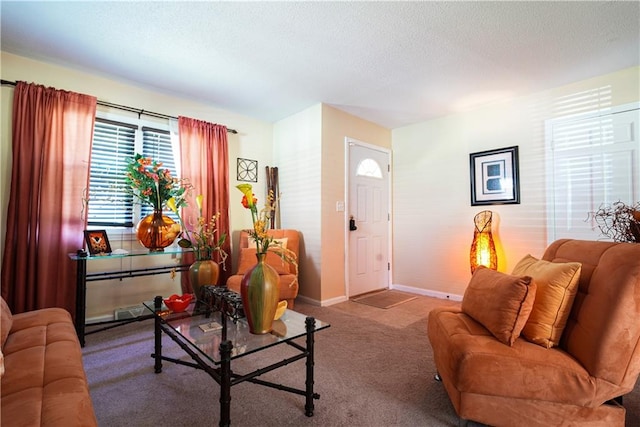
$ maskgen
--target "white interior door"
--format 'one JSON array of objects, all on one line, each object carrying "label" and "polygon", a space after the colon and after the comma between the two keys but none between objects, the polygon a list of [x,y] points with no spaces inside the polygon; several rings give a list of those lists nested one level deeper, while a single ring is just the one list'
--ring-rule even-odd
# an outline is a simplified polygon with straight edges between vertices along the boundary
[{"label": "white interior door", "polygon": [[381,148],[347,139],[349,152],[349,199],[347,220],[351,222],[347,226],[349,235],[348,266],[348,293],[349,297],[389,287],[390,255],[389,243],[390,225],[389,177],[390,173],[390,153]]}]

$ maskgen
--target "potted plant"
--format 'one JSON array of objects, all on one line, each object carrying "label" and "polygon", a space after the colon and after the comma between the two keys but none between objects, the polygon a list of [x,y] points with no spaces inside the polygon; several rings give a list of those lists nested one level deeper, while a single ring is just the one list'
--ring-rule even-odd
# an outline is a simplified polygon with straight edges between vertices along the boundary
[{"label": "potted plant", "polygon": [[167,168],[162,168],[163,164],[148,157],[137,154],[127,164],[125,176],[126,187],[123,189],[141,204],[153,207],[153,213],[142,219],[136,226],[136,234],[140,243],[151,251],[163,251],[165,247],[171,245],[180,232],[180,226],[168,216],[163,215],[163,209],[169,199],[179,200],[178,207],[184,204],[184,195],[189,185],[184,181],[172,176],[171,171]]},{"label": "potted plant", "polygon": [[[192,229],[188,227],[179,212],[180,203],[174,198],[168,199],[167,206],[178,216],[182,230],[181,237],[178,243],[179,247],[192,249],[196,260],[190,267],[189,272],[191,284],[197,299],[199,297],[201,287],[207,285],[217,285],[219,274],[219,264],[224,264],[228,255],[223,248],[226,237],[225,232],[218,236],[217,224],[220,214],[218,213],[207,220],[203,215],[202,207],[203,195],[199,195],[195,197],[198,210],[198,216]],[[217,252],[219,262],[213,260]]]}]

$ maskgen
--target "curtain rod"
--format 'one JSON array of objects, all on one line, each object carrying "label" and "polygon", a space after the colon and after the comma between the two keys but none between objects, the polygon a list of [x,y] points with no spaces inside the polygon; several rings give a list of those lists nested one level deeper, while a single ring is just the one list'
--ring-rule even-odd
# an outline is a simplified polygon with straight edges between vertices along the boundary
[{"label": "curtain rod", "polygon": [[[138,113],[138,115],[145,115],[158,118],[169,119],[173,119],[177,120],[179,118],[164,114],[152,112],[137,108],[126,106],[105,101],[97,100],[97,104],[103,106],[122,110],[130,112]],[[0,82],[3,85],[8,85],[14,86],[18,83],[2,79]],[[227,128],[227,133],[237,134],[238,132],[234,129]]]}]

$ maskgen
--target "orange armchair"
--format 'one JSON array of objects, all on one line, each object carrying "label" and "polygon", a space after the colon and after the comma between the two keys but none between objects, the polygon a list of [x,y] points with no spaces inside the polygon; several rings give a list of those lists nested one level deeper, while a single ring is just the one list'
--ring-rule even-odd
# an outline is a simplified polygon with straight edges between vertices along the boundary
[{"label": "orange armchair", "polygon": [[[287,300],[287,308],[293,308],[295,299],[297,296],[299,288],[297,267],[280,259],[277,255],[272,256],[267,256],[266,261],[269,264],[278,272],[280,280],[280,301]],[[242,231],[240,237],[238,259],[236,273],[228,278],[227,285],[229,289],[239,293],[243,275],[256,264],[256,252],[255,247],[249,247],[249,236],[246,231]],[[283,241],[283,246],[294,254],[297,260],[299,257],[300,234],[297,230],[285,229],[273,229],[268,231],[268,234],[278,240]]]},{"label": "orange armchair", "polygon": [[[578,288],[567,323],[558,345],[550,348],[535,343],[521,336],[511,345],[501,342],[482,324],[459,307],[440,307],[430,311],[427,332],[434,354],[434,361],[440,378],[457,414],[460,418],[494,426],[625,426],[625,409],[618,398],[633,390],[640,372],[640,244],[563,239],[552,243],[546,250],[542,259],[554,263],[580,262],[581,266]],[[535,293],[536,300],[543,294]]]}]

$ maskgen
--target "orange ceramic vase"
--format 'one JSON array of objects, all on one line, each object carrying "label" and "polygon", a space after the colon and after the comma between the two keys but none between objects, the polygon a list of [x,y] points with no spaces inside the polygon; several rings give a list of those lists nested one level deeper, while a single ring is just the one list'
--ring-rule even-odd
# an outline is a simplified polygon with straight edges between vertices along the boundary
[{"label": "orange ceramic vase", "polygon": [[214,260],[197,260],[190,266],[189,271],[190,282],[196,299],[200,299],[201,295],[200,294],[203,286],[213,286],[217,285],[219,274],[219,266]]},{"label": "orange ceramic vase", "polygon": [[163,252],[164,248],[170,246],[179,234],[180,230],[180,226],[168,216],[163,215],[162,210],[154,210],[154,212],[141,220],[136,227],[136,235],[139,242],[151,252]]}]

